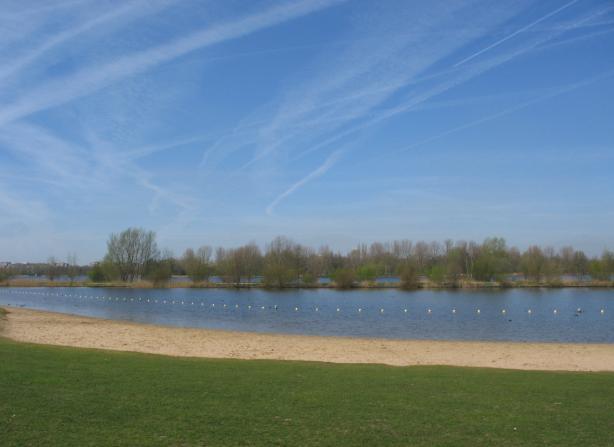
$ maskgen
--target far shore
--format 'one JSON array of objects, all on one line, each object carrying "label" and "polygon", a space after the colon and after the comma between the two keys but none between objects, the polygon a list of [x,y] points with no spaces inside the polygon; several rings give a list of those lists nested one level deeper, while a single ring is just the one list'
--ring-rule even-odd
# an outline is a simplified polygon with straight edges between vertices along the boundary
[{"label": "far shore", "polygon": [[402,340],[354,338],[255,333],[170,327],[140,324],[130,322],[100,319],[19,308],[5,307],[5,312],[0,312],[0,335],[20,342],[156,354],[183,357],[294,360],[340,363],[370,363],[396,366],[435,365],[500,368],[526,370],[579,371],[614,371],[614,344],[583,344]]},{"label": "far shore", "polygon": [[614,288],[614,281],[526,281],[494,282],[462,281],[458,283],[444,283],[440,284],[428,281],[423,282],[414,288],[406,289],[399,283],[368,282],[364,281],[356,284],[350,288],[339,288],[334,283],[324,284],[312,284],[294,285],[282,287],[270,287],[261,283],[225,283],[203,282],[195,283],[187,281],[179,281],[156,283],[149,281],[123,282],[60,281],[20,279],[0,282],[0,287],[66,287],[119,288],[142,289],[163,288],[224,289],[254,289],[277,290],[310,289],[360,290],[369,289],[399,289],[408,291],[426,289],[432,290],[449,289],[501,289],[524,288]]}]

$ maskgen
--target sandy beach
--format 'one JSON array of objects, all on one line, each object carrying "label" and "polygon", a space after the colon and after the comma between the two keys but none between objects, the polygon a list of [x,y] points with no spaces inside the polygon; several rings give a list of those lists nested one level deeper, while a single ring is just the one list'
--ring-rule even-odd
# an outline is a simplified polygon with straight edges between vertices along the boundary
[{"label": "sandy beach", "polygon": [[101,319],[8,307],[6,319],[0,324],[0,335],[18,341],[43,344],[147,353],[186,357],[320,361],[338,363],[374,363],[398,366],[421,365],[439,365],[485,367],[531,370],[590,371],[614,371],[614,345],[592,344],[527,343],[368,339],[256,333],[167,327]]}]

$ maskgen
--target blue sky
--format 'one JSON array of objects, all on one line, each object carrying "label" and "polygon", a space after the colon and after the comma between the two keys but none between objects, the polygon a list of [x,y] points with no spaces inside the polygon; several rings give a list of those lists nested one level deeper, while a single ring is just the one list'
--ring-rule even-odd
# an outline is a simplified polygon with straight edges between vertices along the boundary
[{"label": "blue sky", "polygon": [[159,244],[179,254],[190,245],[236,246],[253,240],[262,245],[279,233],[315,247],[324,244],[343,251],[361,242],[398,239],[475,239],[498,234],[522,249],[533,242],[557,247],[569,243],[595,254],[614,243],[614,2],[601,0],[549,1],[384,1],[302,0],[294,1],[78,0],[31,1],[1,0],[0,19],[0,260],[42,260],[75,252],[83,263],[103,256],[108,234],[136,225],[157,231]]}]

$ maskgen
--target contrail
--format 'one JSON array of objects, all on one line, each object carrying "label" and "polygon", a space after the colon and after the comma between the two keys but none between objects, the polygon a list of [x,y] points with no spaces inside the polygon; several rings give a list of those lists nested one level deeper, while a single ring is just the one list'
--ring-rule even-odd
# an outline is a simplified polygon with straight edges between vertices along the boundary
[{"label": "contrail", "polygon": [[24,96],[0,111],[0,126],[36,112],[52,108],[92,93],[108,85],[130,76],[146,71],[199,49],[242,37],[273,26],[340,4],[346,0],[304,0],[297,2],[278,6],[241,18],[195,32],[187,36],[135,53],[121,57],[104,65],[88,67],[72,75],[50,82],[30,91]]},{"label": "contrail", "polygon": [[533,22],[521,28],[509,35],[501,39],[458,62],[453,67],[457,67],[467,62],[489,50],[497,46],[519,34],[525,31],[556,14],[574,4],[579,0],[572,0],[572,1],[564,5],[540,18]]},{"label": "contrail", "polygon": [[300,188],[309,182],[323,175],[337,162],[342,152],[338,150],[332,153],[325,161],[322,165],[294,184],[276,198],[267,206],[266,211],[267,215],[272,215],[274,208],[283,200],[295,192]]},{"label": "contrail", "polygon": [[69,29],[47,40],[40,46],[24,56],[13,61],[12,64],[4,67],[0,71],[0,79],[12,75],[20,70],[24,67],[30,64],[46,52],[53,48],[90,30],[107,22],[127,16],[136,13],[142,15],[150,14],[168,6],[174,0],[170,0],[163,3],[152,5],[147,4],[141,1],[136,1],[126,4],[119,8],[109,11],[81,24],[75,28]]},{"label": "contrail", "polygon": [[613,76],[614,69],[601,74],[558,89],[557,90],[509,108],[500,111],[494,114],[453,128],[441,133],[392,152],[390,155],[398,154],[423,145],[451,134],[469,128],[514,112],[544,100],[552,98]]}]

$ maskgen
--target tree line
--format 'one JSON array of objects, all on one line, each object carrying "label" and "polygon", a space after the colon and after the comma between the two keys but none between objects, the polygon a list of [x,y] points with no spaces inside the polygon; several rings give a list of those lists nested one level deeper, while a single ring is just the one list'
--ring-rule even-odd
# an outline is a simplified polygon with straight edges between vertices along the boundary
[{"label": "tree line", "polygon": [[267,287],[315,286],[321,277],[330,278],[337,287],[348,288],[360,283],[373,283],[378,277],[397,276],[403,288],[416,288],[427,282],[438,285],[459,286],[473,282],[496,282],[500,284],[512,284],[516,274],[521,281],[557,285],[566,274],[577,280],[612,281],[614,273],[614,252],[606,250],[599,256],[589,257],[582,251],[566,246],[557,250],[551,247],[530,246],[524,251],[508,246],[503,238],[491,237],[480,243],[471,241],[415,242],[406,239],[383,243],[361,244],[346,253],[335,252],[326,246],[315,249],[302,245],[282,236],[276,237],[262,249],[254,242],[233,248],[213,248],[206,245],[196,248],[189,248],[178,258],[171,251],[159,249],[155,233],[141,228],[130,228],[117,234],[111,234],[107,242],[107,252],[104,258],[92,266],[78,266],[74,255],[69,256],[66,262],[61,263],[52,258],[45,264],[28,264],[26,268],[0,268],[0,281],[16,274],[44,274],[51,280],[58,277],[69,277],[71,281],[78,275],[87,273],[92,282],[131,282],[146,280],[159,285],[168,282],[173,275],[186,275],[196,284],[205,284],[214,276],[219,277],[224,283],[238,285],[260,281]]},{"label": "tree line", "polygon": [[362,244],[344,254],[332,250],[326,246],[315,249],[302,245],[282,236],[275,237],[263,250],[253,242],[234,248],[213,248],[205,245],[194,249],[189,248],[179,257],[174,257],[171,251],[158,249],[155,233],[137,228],[130,228],[118,234],[111,234],[107,244],[107,255],[90,272],[91,280],[102,281],[147,279],[157,283],[167,281],[173,275],[188,275],[194,283],[204,283],[215,275],[230,284],[250,283],[259,277],[266,286],[273,287],[306,286],[315,285],[320,277],[330,277],[338,287],[350,287],[358,282],[372,282],[383,276],[398,276],[405,288],[418,287],[422,281],[455,286],[468,281],[491,282],[508,282],[515,274],[528,281],[557,283],[565,274],[580,279],[589,277],[593,280],[610,281],[614,272],[614,252],[606,250],[598,257],[589,257],[582,251],[566,246],[556,250],[551,247],[530,246],[524,251],[507,246],[505,239],[498,237],[487,238],[482,243],[446,240],[442,242],[399,240],[383,243]]}]

